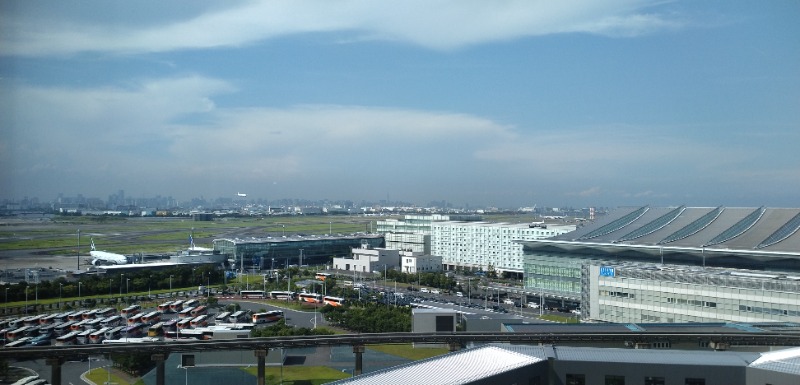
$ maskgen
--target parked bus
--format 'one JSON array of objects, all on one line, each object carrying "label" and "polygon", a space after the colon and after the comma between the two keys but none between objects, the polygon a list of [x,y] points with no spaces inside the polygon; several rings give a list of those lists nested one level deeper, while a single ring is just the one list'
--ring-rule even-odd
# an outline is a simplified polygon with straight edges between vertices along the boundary
[{"label": "parked bus", "polygon": [[99,309],[91,309],[93,310],[88,310],[81,315],[81,318],[85,320],[89,319],[93,319],[96,318],[96,314],[98,310]]},{"label": "parked bus", "polygon": [[296,297],[296,293],[288,291],[270,291],[269,294],[270,299],[281,300],[292,300]]},{"label": "parked bus", "polygon": [[75,311],[69,314],[67,317],[68,320],[73,320],[78,321],[82,320],[82,315],[88,311],[89,310],[77,310],[79,311]]},{"label": "parked bus", "polygon": [[109,307],[98,310],[95,314],[95,318],[106,318],[115,315],[116,311],[114,308]]},{"label": "parked bus", "polygon": [[43,317],[39,318],[39,324],[42,325],[46,325],[55,324],[58,320],[58,318],[59,314],[50,314],[52,315],[47,315]]},{"label": "parked bus", "polygon": [[125,308],[120,311],[120,315],[126,318],[138,313],[142,310],[140,305],[132,305],[130,306]]},{"label": "parked bus", "polygon": [[62,336],[68,334],[71,330],[71,325],[77,322],[75,321],[67,321],[54,325],[53,331],[56,336]]},{"label": "parked bus", "polygon": [[137,337],[141,336],[145,333],[147,329],[145,324],[141,323],[137,323],[126,327],[122,333],[123,337]]},{"label": "parked bus", "polygon": [[72,331],[62,336],[56,338],[55,346],[59,346],[72,345],[76,344],[77,340],[77,336],[82,332],[79,331]]},{"label": "parked bus", "polygon": [[70,330],[75,331],[79,331],[84,330],[84,324],[88,321],[83,320],[79,320],[70,325]]},{"label": "parked bus", "polygon": [[133,325],[141,322],[141,317],[142,319],[143,314],[139,313],[135,313],[137,314],[134,314],[127,319],[127,325]]},{"label": "parked bus", "polygon": [[321,303],[322,301],[322,296],[321,294],[313,293],[302,293],[298,295],[301,302],[314,303]]},{"label": "parked bus", "polygon": [[315,274],[315,278],[318,280],[323,281],[325,281],[332,276],[330,275],[332,274],[319,272]]},{"label": "parked bus", "polygon": [[261,313],[254,313],[252,316],[252,324],[259,324],[273,322],[277,321],[283,317],[283,312],[279,310],[272,310],[274,311],[269,311]]},{"label": "parked bus", "polygon": [[5,345],[5,347],[10,348],[24,346],[29,345],[32,339],[33,341],[33,337],[22,337],[18,339]]},{"label": "parked bus", "polygon": [[184,301],[180,300],[176,300],[170,304],[170,308],[171,312],[174,312],[177,313],[184,309],[183,308]]},{"label": "parked bus", "polygon": [[115,327],[110,328],[105,332],[104,339],[118,339],[128,326],[117,326]]},{"label": "parked bus", "polygon": [[334,306],[342,306],[342,305],[345,300],[345,299],[341,297],[326,296],[323,298],[323,302],[327,305]]},{"label": "parked bus", "polygon": [[209,309],[205,306],[201,305],[194,308],[190,311],[190,316],[195,317],[201,315],[207,314],[208,310]]},{"label": "parked bus", "polygon": [[161,318],[161,312],[159,311],[153,311],[151,312],[146,314],[141,317],[141,322],[150,325],[154,324],[159,322]]},{"label": "parked bus", "polygon": [[204,315],[200,315],[190,320],[190,325],[192,328],[203,327],[208,325],[208,315],[202,314]]},{"label": "parked bus", "polygon": [[227,322],[227,320],[231,314],[231,312],[229,312],[225,311],[227,312],[218,313],[215,317],[215,323],[222,323]]},{"label": "parked bus", "polygon": [[111,330],[111,328],[105,327],[91,333],[89,337],[89,343],[94,344],[100,344],[105,338],[106,332],[110,330]]},{"label": "parked bus", "polygon": [[196,329],[183,330],[178,333],[168,333],[164,336],[168,338],[191,338],[201,340],[218,340],[244,338],[250,338],[250,330],[240,329],[234,329],[223,327],[210,326]]},{"label": "parked bus", "polygon": [[191,300],[186,300],[183,305],[185,307],[183,308],[190,307],[195,307],[199,305],[200,303],[198,300],[194,299],[189,299]]},{"label": "parked bus", "polygon": [[194,308],[192,307],[187,307],[178,313],[178,318],[184,319],[182,318],[187,318],[191,317],[191,313]]},{"label": "parked bus", "polygon": [[190,318],[184,318],[177,322],[176,326],[177,330],[181,330],[190,328],[192,319]]},{"label": "parked bus", "polygon": [[167,302],[160,304],[157,306],[157,310],[163,312],[161,313],[166,313],[170,311],[171,310],[170,307],[173,302],[171,301],[167,301]]},{"label": "parked bus", "polygon": [[102,327],[101,325],[102,319],[95,318],[95,319],[84,320],[83,324],[83,328],[84,330],[93,329],[98,329]]},{"label": "parked bus", "polygon": [[176,319],[171,319],[166,321],[162,322],[162,325],[165,332],[168,331],[174,331],[177,327],[178,320]]},{"label": "parked bus", "polygon": [[103,341],[103,344],[128,343],[141,343],[158,342],[159,340],[158,338],[150,337],[125,337],[118,339],[108,339]]},{"label": "parked bus", "polygon": [[101,326],[104,327],[111,327],[118,326],[122,324],[124,320],[121,316],[117,315],[113,315],[111,316],[106,318],[101,321]]},{"label": "parked bus", "polygon": [[95,329],[86,329],[88,330],[81,331],[77,336],[77,344],[88,344],[90,335],[96,331]]},{"label": "parked bus", "polygon": [[159,337],[163,335],[164,333],[164,326],[165,322],[159,322],[149,327],[147,335],[149,336],[147,337]]},{"label": "parked bus", "polygon": [[5,337],[8,342],[16,341],[24,337],[31,337],[35,336],[34,331],[38,331],[38,328],[33,326],[23,326],[14,330],[8,331]]},{"label": "parked bus", "polygon": [[262,299],[266,298],[266,292],[262,290],[241,290],[239,293],[241,298],[244,299]]},{"label": "parked bus", "polygon": [[247,312],[242,310],[240,310],[233,313],[229,316],[228,322],[233,323],[237,323],[245,320],[245,318],[247,314]]},{"label": "parked bus", "polygon": [[24,321],[23,323],[24,318],[17,318],[15,319],[10,319],[7,324],[6,327],[13,329],[17,329],[18,328],[24,326]]},{"label": "parked bus", "polygon": [[39,320],[45,316],[43,315],[38,315],[36,316],[32,316],[25,318],[24,317],[23,324],[26,326],[34,326],[39,325]]}]

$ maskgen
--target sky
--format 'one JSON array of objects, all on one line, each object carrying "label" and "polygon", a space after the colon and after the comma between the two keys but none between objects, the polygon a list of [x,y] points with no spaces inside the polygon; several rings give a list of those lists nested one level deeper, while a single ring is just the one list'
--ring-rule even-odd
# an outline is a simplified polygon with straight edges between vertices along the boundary
[{"label": "sky", "polygon": [[171,196],[179,200],[248,194],[248,200],[286,198],[409,202],[422,206],[433,200],[474,207],[682,205],[798,207],[800,185],[800,1],[531,1],[412,0],[402,1],[66,1],[0,1],[0,199],[54,199],[58,194],[105,198],[121,189],[132,197]]}]

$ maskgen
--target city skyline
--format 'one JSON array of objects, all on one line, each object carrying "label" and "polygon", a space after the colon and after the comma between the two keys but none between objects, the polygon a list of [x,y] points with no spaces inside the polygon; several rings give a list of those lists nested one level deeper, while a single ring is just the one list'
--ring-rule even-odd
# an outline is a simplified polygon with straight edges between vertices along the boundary
[{"label": "city skyline", "polygon": [[0,3],[0,199],[86,195],[105,198],[123,188],[129,196],[166,195],[182,202],[198,196],[219,197],[248,193],[247,200],[295,198],[313,200],[400,201],[423,205],[434,200],[452,202],[456,207],[595,206],[796,206],[800,179],[800,128],[800,40],[800,4],[790,1],[755,3],[744,1],[674,2],[633,1],[468,3],[456,1],[415,1],[395,3],[301,1],[229,2],[194,1],[122,3],[9,1]]}]

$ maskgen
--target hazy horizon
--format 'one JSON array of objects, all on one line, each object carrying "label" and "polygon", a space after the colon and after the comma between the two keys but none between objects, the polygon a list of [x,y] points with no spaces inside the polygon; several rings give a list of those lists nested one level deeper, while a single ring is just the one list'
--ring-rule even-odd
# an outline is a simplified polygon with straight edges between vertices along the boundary
[{"label": "hazy horizon", "polygon": [[180,201],[248,193],[248,199],[391,200],[424,205],[433,200],[476,207],[684,205],[699,206],[796,207],[800,180],[800,31],[798,2],[707,1],[481,2],[443,1],[372,2],[354,1],[238,1],[48,2],[0,1],[0,198],[76,196],[105,198],[123,188],[128,196],[171,196]]}]

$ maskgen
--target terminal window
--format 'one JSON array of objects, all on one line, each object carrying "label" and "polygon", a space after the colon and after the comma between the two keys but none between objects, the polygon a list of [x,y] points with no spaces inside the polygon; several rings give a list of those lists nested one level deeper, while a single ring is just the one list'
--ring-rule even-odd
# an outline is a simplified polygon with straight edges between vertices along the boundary
[{"label": "terminal window", "polygon": [[585,376],[584,374],[566,374],[566,378],[565,385],[586,385],[586,381]]},{"label": "terminal window", "polygon": [[644,385],[665,385],[665,378],[663,377],[645,377],[644,381]]},{"label": "terminal window", "polygon": [[605,378],[605,385],[625,385],[625,378],[624,376],[614,375],[606,375]]}]

